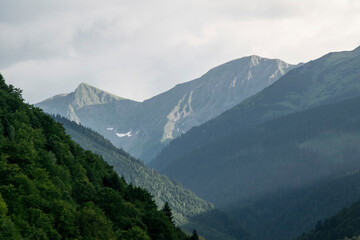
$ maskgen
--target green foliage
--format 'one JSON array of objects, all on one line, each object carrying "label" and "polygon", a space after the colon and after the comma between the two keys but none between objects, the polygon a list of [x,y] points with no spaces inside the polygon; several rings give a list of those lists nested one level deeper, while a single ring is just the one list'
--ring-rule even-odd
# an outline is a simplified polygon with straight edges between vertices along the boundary
[{"label": "green foliage", "polygon": [[193,233],[189,240],[199,240],[198,234],[197,233],[195,229],[194,228]]},{"label": "green foliage", "polygon": [[[231,219],[229,216],[214,209],[212,205],[201,199],[192,192],[173,182],[166,177],[148,168],[141,162],[122,150],[115,147],[107,140],[99,134],[74,122],[57,115],[53,116],[55,120],[63,124],[63,125],[72,138],[83,147],[103,156],[104,160],[114,167],[114,170],[125,180],[136,186],[147,189],[154,197],[155,202],[159,206],[164,206],[167,201],[175,223],[185,230],[190,231],[196,228],[199,234],[210,240],[215,240],[244,239],[246,233],[237,221]],[[110,175],[102,181],[104,185],[110,187],[110,185],[119,185],[118,189],[122,189],[121,184],[111,179],[117,179],[117,175]]]},{"label": "green foliage", "polygon": [[0,208],[0,239],[34,239],[45,240],[76,239],[80,240],[95,239],[158,239],[164,236],[172,236],[166,239],[187,239],[186,235],[172,224],[164,214],[158,210],[150,194],[146,191],[128,184],[118,177],[112,169],[101,157],[83,149],[72,141],[65,132],[63,127],[39,109],[24,103],[21,97],[21,91],[11,86],[7,86],[0,74]]},{"label": "green foliage", "polygon": [[168,202],[165,202],[164,207],[163,205],[162,211],[165,215],[166,216],[167,216],[171,223],[172,222],[173,224],[174,220],[173,222],[173,216],[171,210],[171,209]]}]

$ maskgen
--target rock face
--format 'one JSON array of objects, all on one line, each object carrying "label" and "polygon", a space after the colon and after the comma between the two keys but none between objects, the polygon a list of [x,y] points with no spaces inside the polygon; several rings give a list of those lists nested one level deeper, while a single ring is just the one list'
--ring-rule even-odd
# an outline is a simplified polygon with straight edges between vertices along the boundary
[{"label": "rock face", "polygon": [[217,116],[221,113],[262,90],[277,80],[294,66],[277,59],[268,59],[257,56],[250,56],[231,61],[212,69],[198,79],[178,85],[168,91],[158,95],[141,103],[119,98],[87,85],[78,87],[75,92],[65,95],[59,95],[42,102],[36,105],[48,112],[62,115],[78,122],[93,129],[112,141],[115,145],[124,149],[145,162],[148,162],[155,157],[168,142],[188,131],[193,127],[201,124]]}]

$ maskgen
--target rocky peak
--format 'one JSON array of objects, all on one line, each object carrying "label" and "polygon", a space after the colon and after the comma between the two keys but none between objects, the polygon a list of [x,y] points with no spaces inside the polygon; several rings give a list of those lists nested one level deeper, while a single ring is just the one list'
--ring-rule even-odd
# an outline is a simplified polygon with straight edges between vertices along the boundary
[{"label": "rocky peak", "polygon": [[80,108],[87,105],[102,104],[118,100],[120,100],[123,98],[114,95],[105,91],[99,89],[90,85],[85,83],[81,83],[76,89],[74,93],[74,105],[79,108]]}]

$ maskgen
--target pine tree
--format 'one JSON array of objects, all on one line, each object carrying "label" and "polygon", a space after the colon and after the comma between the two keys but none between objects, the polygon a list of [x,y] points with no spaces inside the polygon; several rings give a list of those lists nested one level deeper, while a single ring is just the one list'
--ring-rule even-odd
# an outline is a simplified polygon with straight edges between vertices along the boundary
[{"label": "pine tree", "polygon": [[197,233],[195,229],[193,230],[193,234],[190,238],[190,240],[199,240],[198,234]]},{"label": "pine tree", "polygon": [[163,205],[162,211],[169,219],[171,223],[174,223],[173,218],[172,212],[168,202],[165,202],[164,207]]}]

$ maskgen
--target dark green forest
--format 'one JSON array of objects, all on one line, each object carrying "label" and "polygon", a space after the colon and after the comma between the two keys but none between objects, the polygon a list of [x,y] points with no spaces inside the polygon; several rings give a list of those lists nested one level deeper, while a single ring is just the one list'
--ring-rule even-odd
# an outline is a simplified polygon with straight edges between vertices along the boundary
[{"label": "dark green forest", "polygon": [[360,233],[360,201],[357,201],[347,208],[345,208],[340,211],[335,215],[322,221],[319,220],[313,229],[308,233],[301,236],[296,239],[299,240],[324,240],[345,239],[359,239]]},{"label": "dark green forest", "polygon": [[49,239],[53,240],[60,239],[144,239],[188,239],[186,235],[172,223],[167,212],[159,211],[149,192],[133,185],[129,185],[114,172],[112,168],[99,156],[85,150],[71,140],[70,136],[66,134],[63,127],[39,109],[24,103],[20,90],[6,83],[0,74],[0,214],[0,239]]},{"label": "dark green forest", "polygon": [[157,173],[157,171],[148,168],[140,161],[132,157],[124,151],[113,146],[111,142],[92,130],[58,115],[52,117],[57,121],[61,123],[73,140],[79,144],[84,148],[102,156],[106,162],[113,166],[114,170],[128,182],[140,187],[147,189],[153,196],[158,206],[162,206],[167,202],[171,208],[173,213],[175,223],[183,229],[190,232],[195,228],[198,234],[209,240],[218,240],[249,239],[248,233],[244,230],[239,221],[218,210],[214,209],[213,205],[206,202],[198,197],[192,192],[173,182],[164,175]]}]

